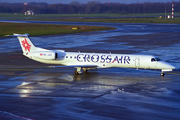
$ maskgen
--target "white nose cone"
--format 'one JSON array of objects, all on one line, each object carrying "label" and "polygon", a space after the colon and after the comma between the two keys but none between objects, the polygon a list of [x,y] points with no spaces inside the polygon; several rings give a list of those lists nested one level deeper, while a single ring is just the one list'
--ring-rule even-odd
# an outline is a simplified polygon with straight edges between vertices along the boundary
[{"label": "white nose cone", "polygon": [[175,66],[174,66],[170,64],[166,63],[167,67],[171,69],[175,69]]},{"label": "white nose cone", "polygon": [[176,68],[172,65],[168,63],[164,62],[163,62],[162,66],[163,64],[162,69],[162,71],[171,71]]}]

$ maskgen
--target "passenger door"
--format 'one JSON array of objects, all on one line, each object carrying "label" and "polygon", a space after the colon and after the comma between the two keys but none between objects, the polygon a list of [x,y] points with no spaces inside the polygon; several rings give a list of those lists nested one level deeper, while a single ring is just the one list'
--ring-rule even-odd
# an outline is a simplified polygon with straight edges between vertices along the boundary
[{"label": "passenger door", "polygon": [[135,67],[139,68],[140,66],[140,58],[135,58]]}]

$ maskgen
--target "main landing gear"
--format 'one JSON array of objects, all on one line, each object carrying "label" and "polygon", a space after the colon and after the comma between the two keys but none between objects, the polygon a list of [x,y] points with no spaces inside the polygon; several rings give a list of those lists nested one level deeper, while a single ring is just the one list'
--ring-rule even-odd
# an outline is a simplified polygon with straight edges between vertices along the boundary
[{"label": "main landing gear", "polygon": [[82,73],[81,70],[82,69],[84,73],[88,73],[86,72],[90,69],[86,68],[77,67],[77,70],[75,70],[75,74],[78,75]]}]

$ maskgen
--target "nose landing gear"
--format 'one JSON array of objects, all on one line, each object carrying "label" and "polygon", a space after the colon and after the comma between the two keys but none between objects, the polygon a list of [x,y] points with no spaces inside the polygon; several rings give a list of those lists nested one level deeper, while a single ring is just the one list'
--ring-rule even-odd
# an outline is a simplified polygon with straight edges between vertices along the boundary
[{"label": "nose landing gear", "polygon": [[166,74],[162,72],[161,71],[161,76],[164,76]]}]

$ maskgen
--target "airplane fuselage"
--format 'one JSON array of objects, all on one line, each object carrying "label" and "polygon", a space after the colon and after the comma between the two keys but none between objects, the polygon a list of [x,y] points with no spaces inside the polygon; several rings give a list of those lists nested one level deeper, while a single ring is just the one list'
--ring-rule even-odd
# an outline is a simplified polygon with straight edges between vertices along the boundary
[{"label": "airplane fuselage", "polygon": [[[114,54],[96,53],[92,53],[74,52],[63,52],[60,50],[59,52],[58,50],[54,51],[52,49],[52,52],[55,52],[57,55],[55,59],[42,59],[37,57],[31,56],[29,57],[32,59],[43,63],[50,64],[59,64],[68,66],[69,65],[77,65],[81,64],[86,65],[94,65],[98,67],[96,68],[108,68],[113,67],[130,68],[134,68],[153,69],[158,69],[167,70],[172,69],[172,65],[169,64],[163,61],[161,61],[153,56],[149,55],[139,55],[121,54]],[[47,51],[47,54],[42,52],[38,52],[39,56],[45,57],[46,56],[51,56]],[[49,51],[51,51],[50,49]]]},{"label": "airplane fuselage", "polygon": [[122,54],[114,54],[108,53],[110,54],[102,53],[93,53],[73,52],[66,52],[63,50],[49,50],[37,47],[35,47],[33,43],[31,41],[28,36],[28,34],[15,34],[11,36],[16,36],[19,40],[23,53],[26,57],[28,57],[33,60],[48,64],[52,64],[65,65],[63,66],[53,66],[56,67],[64,67],[64,66],[76,68],[75,74],[80,74],[82,68],[84,72],[86,72],[91,69],[104,68],[116,67],[125,68],[130,68],[157,69],[161,69],[162,72],[161,75],[164,76],[163,72],[167,71],[171,71],[176,68],[175,67],[165,62],[160,60],[160,59],[150,55],[142,55]]}]

